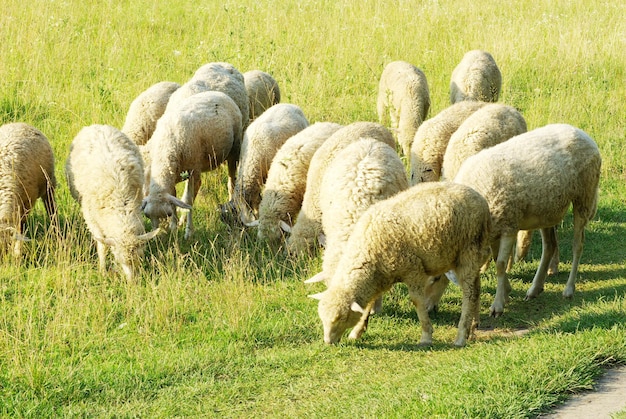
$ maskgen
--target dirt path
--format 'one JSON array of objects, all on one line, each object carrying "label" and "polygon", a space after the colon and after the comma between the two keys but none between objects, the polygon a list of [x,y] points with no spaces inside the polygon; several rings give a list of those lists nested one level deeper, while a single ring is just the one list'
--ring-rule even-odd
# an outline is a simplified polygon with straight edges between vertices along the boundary
[{"label": "dirt path", "polygon": [[570,400],[550,414],[539,416],[543,419],[586,419],[590,418],[597,419],[610,418],[612,414],[619,412],[626,409],[626,366],[620,367],[608,370],[598,381],[594,387],[593,391],[579,394],[575,396]]}]

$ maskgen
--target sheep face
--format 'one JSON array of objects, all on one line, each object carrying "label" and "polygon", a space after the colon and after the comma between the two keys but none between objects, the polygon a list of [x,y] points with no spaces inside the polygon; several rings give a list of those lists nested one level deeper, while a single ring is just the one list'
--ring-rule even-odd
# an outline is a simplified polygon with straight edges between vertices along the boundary
[{"label": "sheep face", "polygon": [[122,269],[127,278],[132,279],[140,265],[145,251],[145,241],[137,239],[135,236],[131,238],[117,243],[111,247],[111,251],[115,259]]},{"label": "sheep face", "polygon": [[359,321],[363,315],[362,309],[356,303],[348,304],[338,302],[322,297],[318,306],[318,313],[322,321],[324,332],[324,342],[327,344],[333,344],[338,343],[346,330],[355,326]]},{"label": "sheep face", "polygon": [[156,199],[158,200],[148,199],[144,202],[143,209],[144,214],[151,220],[152,228],[155,229],[159,227],[161,223],[169,219],[170,221],[170,226],[176,225],[177,221],[175,206],[166,199]]}]

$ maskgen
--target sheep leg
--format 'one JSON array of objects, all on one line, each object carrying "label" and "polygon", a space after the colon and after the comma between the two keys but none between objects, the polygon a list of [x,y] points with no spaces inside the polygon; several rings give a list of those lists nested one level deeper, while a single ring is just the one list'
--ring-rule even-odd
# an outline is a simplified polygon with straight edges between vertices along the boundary
[{"label": "sheep leg", "polygon": [[572,249],[573,254],[572,261],[572,265],[569,277],[562,295],[566,298],[572,298],[575,290],[575,285],[578,268],[583,249],[584,235],[584,231],[587,221],[585,218],[579,215],[574,212],[574,233]]},{"label": "sheep leg", "polygon": [[229,201],[232,201],[235,184],[236,180],[236,176],[238,160],[235,158],[229,156],[227,160],[228,174],[228,191]]},{"label": "sheep leg", "polygon": [[348,337],[350,339],[356,339],[360,338],[367,328],[368,324],[369,317],[374,304],[374,302],[370,302],[365,308],[364,312],[359,321],[353,328],[350,333]]},{"label": "sheep leg", "polygon": [[544,289],[544,285],[547,274],[548,266],[554,254],[556,246],[556,240],[555,229],[552,227],[541,229],[542,243],[542,255],[540,263],[535,275],[531,286],[527,292],[525,299],[528,300],[537,297]]},{"label": "sheep leg", "polygon": [[516,239],[517,232],[513,232],[515,233],[503,234],[498,243],[496,242],[492,244],[492,249],[498,249],[496,260],[496,268],[498,281],[494,301],[490,309],[490,315],[494,317],[500,316],[503,312],[505,303],[508,301],[511,286],[506,275],[506,267]]},{"label": "sheep leg", "polygon": [[559,256],[558,238],[556,235],[556,227],[557,226],[553,227],[555,231],[555,237],[557,237],[557,239],[555,243],[555,249],[554,254],[550,262],[550,264],[548,268],[548,275],[554,275],[558,274]]},{"label": "sheep leg", "polygon": [[[181,200],[190,206],[192,206],[201,184],[201,173],[197,171],[192,170],[185,186],[185,189]],[[193,228],[192,213],[188,210],[183,210],[179,222],[179,226],[186,224],[184,239],[189,240],[192,236],[194,231]]]},{"label": "sheep leg", "polygon": [[102,275],[106,272],[106,256],[108,248],[108,246],[100,241],[101,240],[97,240],[96,242],[98,258],[99,260],[99,270]]},{"label": "sheep leg", "polygon": [[428,312],[427,302],[423,294],[423,289],[408,283],[409,287],[409,295],[415,307],[422,330],[420,342],[419,344],[423,346],[428,346],[432,345],[432,340],[433,328]]},{"label": "sheep leg", "polygon": [[457,338],[453,344],[458,347],[464,346],[467,340],[471,335],[473,331],[479,324],[480,300],[480,280],[479,267],[474,268],[466,267],[456,267],[459,274],[459,280],[462,291],[462,304],[461,315],[458,326]]}]

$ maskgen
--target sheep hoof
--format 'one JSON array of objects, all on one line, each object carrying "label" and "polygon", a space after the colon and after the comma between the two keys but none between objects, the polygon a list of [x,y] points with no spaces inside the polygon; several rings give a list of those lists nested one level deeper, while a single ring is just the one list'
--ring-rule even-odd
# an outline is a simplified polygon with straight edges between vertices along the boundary
[{"label": "sheep hoof", "polygon": [[503,313],[503,308],[497,308],[492,305],[490,309],[490,316],[496,318],[500,317]]}]

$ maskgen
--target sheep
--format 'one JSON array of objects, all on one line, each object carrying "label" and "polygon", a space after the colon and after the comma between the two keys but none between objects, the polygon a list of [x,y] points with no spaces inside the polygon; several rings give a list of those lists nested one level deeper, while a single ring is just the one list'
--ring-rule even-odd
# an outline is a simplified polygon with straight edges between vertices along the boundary
[{"label": "sheep", "polygon": [[245,132],[243,140],[236,184],[234,190],[232,199],[220,207],[222,220],[227,224],[232,225],[240,222],[245,225],[253,223],[257,219],[259,206],[261,199],[261,190],[267,178],[269,169],[273,159],[281,146],[291,137],[310,125],[301,108],[292,104],[280,103],[271,107],[251,123]]},{"label": "sheep", "polygon": [[484,150],[469,158],[462,165],[454,181],[472,187],[487,199],[493,220],[492,244],[493,256],[495,260],[498,282],[495,298],[489,313],[494,316],[501,315],[511,287],[506,275],[506,265],[519,230],[541,229],[543,249],[540,263],[531,286],[526,294],[526,299],[535,298],[542,292],[549,262],[553,256],[556,245],[555,225],[561,222],[571,203],[573,208],[574,228],[572,268],[563,295],[566,299],[574,295],[576,277],[582,250],[585,225],[596,214],[601,158],[597,145],[585,132],[568,124],[551,124],[514,137],[500,144]]},{"label": "sheep", "polygon": [[162,115],[173,92],[179,88],[180,84],[168,81],[162,81],[151,86],[146,90],[139,94],[131,103],[123,126],[121,131],[138,145],[143,145],[148,142],[154,131],[157,121]]},{"label": "sheep", "polygon": [[[143,203],[144,214],[151,220],[153,229],[157,228],[162,220],[170,218],[170,230],[175,230],[177,219],[175,206],[190,210],[201,184],[201,173],[215,169],[226,160],[229,176],[228,191],[233,191],[235,181],[237,160],[235,151],[236,145],[241,142],[242,132],[242,114],[235,102],[226,94],[214,90],[196,94],[184,100],[176,110],[166,111],[157,123],[157,127],[149,143],[150,147],[151,162],[149,192]],[[175,187],[187,175],[189,180],[181,201],[177,199]],[[186,221],[185,239],[189,239],[193,233],[193,224],[190,212],[180,221]]]},{"label": "sheep", "polygon": [[471,100],[490,102],[498,102],[502,81],[501,73],[492,55],[485,51],[477,50],[473,50],[466,53],[459,64],[454,69],[451,76],[450,89],[450,103],[453,104],[460,101]]},{"label": "sheep", "polygon": [[405,61],[395,61],[388,64],[383,71],[379,83],[377,101],[377,111],[380,123],[389,126],[390,121],[392,127],[397,130],[397,138],[404,154],[408,157],[415,134],[418,128],[426,118],[430,107],[430,97],[428,85],[425,75],[419,68]]},{"label": "sheep", "polygon": [[326,238],[323,260],[323,272],[332,275],[346,243],[355,224],[362,213],[374,203],[388,198],[408,188],[408,181],[405,168],[396,151],[386,144],[375,139],[361,137],[360,139],[346,146],[332,161],[324,174],[320,189],[319,204],[322,215],[322,227]]},{"label": "sheep", "polygon": [[159,229],[149,233],[145,232],[141,210],[143,178],[143,161],[137,145],[123,133],[114,127],[106,125],[93,125],[82,128],[72,141],[69,154],[65,166],[66,177],[71,195],[78,203],[87,226],[96,242],[100,272],[106,271],[106,258],[109,248],[128,279],[133,278],[140,264],[146,242],[158,234]]},{"label": "sheep", "polygon": [[307,172],[312,156],[328,137],[340,129],[342,125],[330,122],[316,122],[288,139],[276,154],[269,169],[265,186],[259,209],[258,228],[257,235],[260,240],[265,240],[271,244],[278,244],[283,239],[283,230],[289,230],[301,207],[307,180]]},{"label": "sheep", "polygon": [[527,125],[523,116],[513,107],[501,104],[494,103],[482,107],[468,117],[451,136],[444,154],[442,166],[442,178],[453,180],[462,163],[469,157],[484,149],[505,141],[510,138],[523,133],[527,131]]},{"label": "sheep", "polygon": [[419,184],[371,206],[358,220],[346,244],[345,249],[326,290],[310,297],[319,299],[318,312],[323,324],[325,343],[330,344],[338,342],[346,329],[354,326],[368,316],[374,300],[398,282],[406,284],[412,301],[415,306],[422,330],[420,344],[431,345],[433,328],[428,315],[430,297],[438,282],[434,279],[451,270],[457,277],[463,294],[461,314],[455,346],[463,346],[479,321],[480,268],[489,254],[489,241],[491,222],[488,204],[480,194],[466,186],[446,181]]},{"label": "sheep", "polygon": [[319,197],[322,179],[327,167],[337,154],[346,146],[362,137],[374,138],[387,144],[395,150],[395,141],[392,133],[381,124],[373,122],[359,121],[350,124],[338,130],[325,141],[314,154],[311,160],[307,174],[307,180],[301,208],[286,245],[287,252],[292,255],[312,250],[318,244],[323,244],[321,218],[321,211],[319,207]]},{"label": "sheep", "polygon": [[[245,132],[249,122],[249,99],[245,85],[245,81],[242,73],[229,63],[221,62],[212,62],[199,67],[190,80],[185,83],[171,95],[166,111],[177,107],[186,98],[195,94],[206,91],[218,91],[227,94],[238,106],[242,115],[242,128]],[[232,151],[238,153],[240,149],[236,148]]]},{"label": "sheep", "polygon": [[39,130],[25,123],[17,122],[4,124],[0,128],[0,253],[6,253],[12,244],[14,257],[22,256],[22,242],[27,239],[22,235],[28,215],[38,199],[42,199],[46,211],[52,222],[56,221],[56,206],[54,193],[57,184],[55,175],[53,150],[46,136]]},{"label": "sheep", "polygon": [[249,103],[249,120],[252,121],[263,113],[267,109],[281,101],[281,96],[278,84],[274,78],[269,74],[260,70],[251,70],[243,74],[245,86],[248,95]]},{"label": "sheep", "polygon": [[469,116],[486,104],[485,102],[463,101],[450,106],[424,122],[417,130],[410,152],[410,182],[413,186],[417,183],[439,180],[444,156],[450,137]]}]

